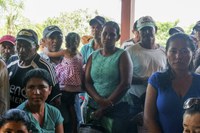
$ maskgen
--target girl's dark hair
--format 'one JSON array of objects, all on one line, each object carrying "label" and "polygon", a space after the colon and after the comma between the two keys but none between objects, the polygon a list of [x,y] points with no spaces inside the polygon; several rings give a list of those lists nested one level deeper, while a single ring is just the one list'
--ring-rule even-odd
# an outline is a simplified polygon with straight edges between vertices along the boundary
[{"label": "girl's dark hair", "polygon": [[[184,41],[187,42],[188,46],[191,50],[193,53],[194,56],[196,49],[193,39],[188,35],[184,33],[175,33],[174,35],[170,36],[168,40],[167,39],[166,48],[166,53],[168,52],[170,45],[171,42],[176,40],[180,40],[179,39]],[[162,82],[164,83],[160,83],[161,86],[165,86],[165,84],[169,84],[174,78],[174,74],[172,69],[171,68],[171,67],[168,62],[167,60],[167,68],[164,72],[164,73],[161,78],[166,79]],[[193,62],[192,60],[189,66],[189,71],[193,72],[194,68],[193,67]]]},{"label": "girl's dark hair", "polygon": [[52,86],[53,85],[50,73],[46,70],[44,69],[38,68],[34,68],[36,69],[33,69],[27,72],[23,80],[23,86],[25,87],[26,86],[28,81],[32,78],[39,78],[44,80],[50,85],[48,86]]},{"label": "girl's dark hair", "polygon": [[8,122],[13,121],[19,122],[23,122],[24,124],[25,125],[26,125],[28,131],[32,130],[31,129],[31,121],[28,115],[25,111],[18,109],[11,109],[9,110],[4,114],[0,117],[0,127],[1,127]]},{"label": "girl's dark hair", "polygon": [[76,54],[78,48],[80,43],[80,38],[79,34],[78,34],[74,32],[70,32],[70,34],[69,32],[65,38],[66,46],[66,47],[69,51],[70,49],[70,51],[72,54]]},{"label": "girl's dark hair", "polygon": [[119,36],[120,34],[120,28],[118,24],[116,22],[112,21],[110,21],[106,22],[103,26],[103,28],[106,26],[110,26],[115,28],[116,30],[117,35]]}]

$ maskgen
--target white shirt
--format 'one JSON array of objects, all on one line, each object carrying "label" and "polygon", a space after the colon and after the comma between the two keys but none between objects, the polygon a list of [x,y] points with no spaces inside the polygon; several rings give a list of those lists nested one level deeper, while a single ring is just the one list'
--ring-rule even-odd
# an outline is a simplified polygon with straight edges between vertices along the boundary
[{"label": "white shirt", "polygon": [[[151,76],[154,72],[164,70],[166,67],[167,61],[165,51],[166,50],[162,47],[160,47],[156,49],[146,49],[142,47],[141,46],[140,44],[136,44],[136,45],[131,46],[126,49],[130,55],[131,59],[133,63],[133,77],[143,78],[147,78]],[[130,89],[129,90],[130,93],[135,95],[139,97],[146,91],[146,87],[143,85],[134,85],[132,84]]]}]

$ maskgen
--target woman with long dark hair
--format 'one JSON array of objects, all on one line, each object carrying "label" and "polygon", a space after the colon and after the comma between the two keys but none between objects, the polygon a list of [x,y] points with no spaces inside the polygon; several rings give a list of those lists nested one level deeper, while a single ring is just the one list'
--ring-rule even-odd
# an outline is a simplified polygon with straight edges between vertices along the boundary
[{"label": "woman with long dark hair", "polygon": [[127,91],[130,87],[132,79],[132,64],[128,52],[122,49],[116,47],[116,43],[120,37],[120,29],[117,23],[112,21],[108,21],[103,27],[101,35],[101,41],[104,48],[94,51],[89,58],[86,67],[86,90],[90,97],[88,104],[88,106],[91,112],[90,113],[88,109],[88,114],[92,117],[96,124],[97,122],[107,130],[103,132],[123,133],[121,132],[126,133],[128,129],[127,130],[128,123],[129,101]]},{"label": "woman with long dark hair", "polygon": [[144,123],[147,128],[150,132],[157,133],[180,133],[183,131],[182,122],[182,118],[184,111],[182,107],[185,100],[190,97],[200,97],[200,75],[194,74],[193,71],[193,59],[195,51],[195,47],[193,41],[187,34],[182,33],[178,33],[171,36],[168,40],[166,46],[166,50],[168,69],[163,72],[156,72],[149,78],[148,83],[145,103],[144,116]]}]

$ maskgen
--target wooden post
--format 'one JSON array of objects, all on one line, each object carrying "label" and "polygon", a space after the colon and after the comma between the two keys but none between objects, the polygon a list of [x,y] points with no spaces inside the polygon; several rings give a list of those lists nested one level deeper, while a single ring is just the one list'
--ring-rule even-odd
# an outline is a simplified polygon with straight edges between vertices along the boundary
[{"label": "wooden post", "polygon": [[121,34],[120,45],[126,40],[130,39],[131,35],[132,26],[134,21],[135,15],[135,0],[121,0]]}]

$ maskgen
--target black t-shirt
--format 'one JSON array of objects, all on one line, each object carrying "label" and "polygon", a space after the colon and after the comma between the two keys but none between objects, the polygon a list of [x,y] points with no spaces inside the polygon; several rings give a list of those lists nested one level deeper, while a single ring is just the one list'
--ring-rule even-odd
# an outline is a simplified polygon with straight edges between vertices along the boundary
[{"label": "black t-shirt", "polygon": [[19,65],[19,59],[16,55],[11,57],[8,61],[7,66],[10,78],[9,83],[10,81],[10,108],[14,108],[16,107],[26,100],[27,98],[25,94],[25,89],[22,85],[23,79],[26,73],[27,72],[32,69],[37,68],[42,68],[48,71],[49,71],[50,74],[52,78],[53,86],[52,91],[48,98],[46,102],[48,103],[52,101],[57,97],[61,95],[58,82],[56,78],[56,74],[54,69],[52,65],[44,59],[42,58],[37,54],[36,56],[29,66],[24,67]]}]

